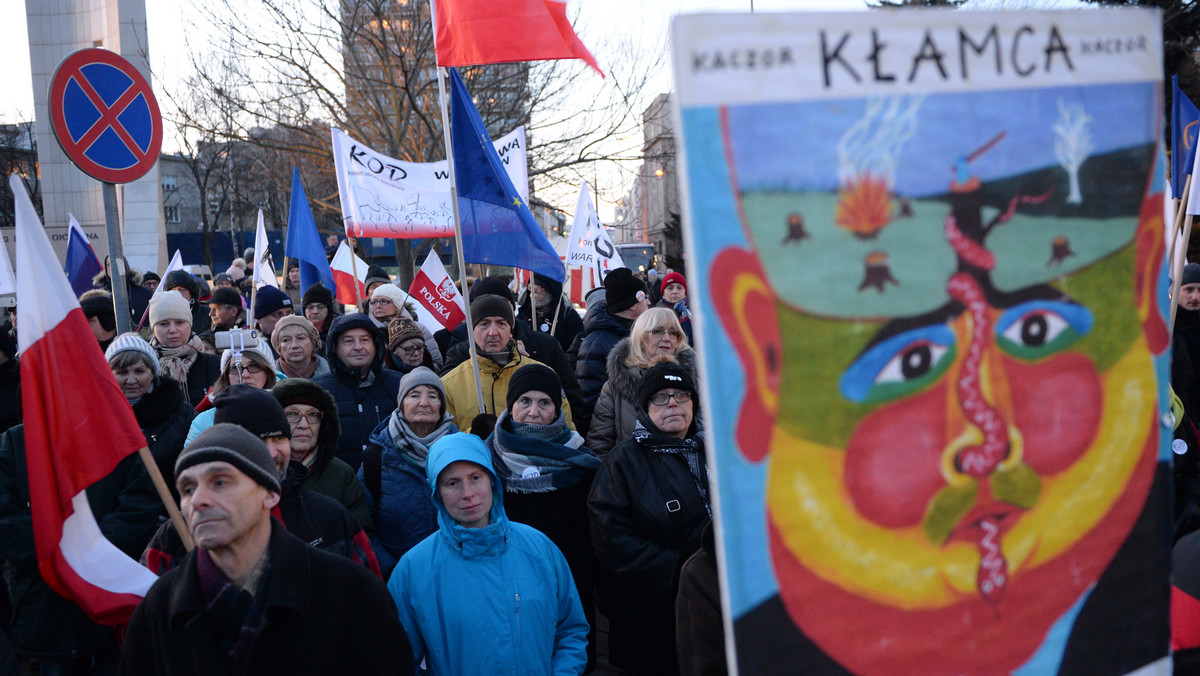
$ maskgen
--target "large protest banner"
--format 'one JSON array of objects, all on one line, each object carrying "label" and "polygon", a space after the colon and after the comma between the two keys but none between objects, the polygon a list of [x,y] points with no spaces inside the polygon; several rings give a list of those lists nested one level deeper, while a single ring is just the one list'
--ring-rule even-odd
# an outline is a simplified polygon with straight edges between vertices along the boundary
[{"label": "large protest banner", "polygon": [[[347,235],[358,237],[378,237],[408,239],[431,237],[449,237],[454,235],[453,211],[450,196],[449,162],[445,161],[425,163],[406,162],[389,157],[368,147],[339,130],[333,129],[331,133],[336,176]],[[494,142],[506,171],[524,201],[528,203],[528,179],[527,154],[524,127],[519,128]]]},{"label": "large protest banner", "polygon": [[685,178],[685,239],[699,325],[708,449],[714,462],[727,641],[741,674],[835,674],[1168,673],[1168,366],[1162,201],[1160,16],[1149,10],[1064,11],[886,11],[828,14],[679,17],[674,24],[674,59]]}]

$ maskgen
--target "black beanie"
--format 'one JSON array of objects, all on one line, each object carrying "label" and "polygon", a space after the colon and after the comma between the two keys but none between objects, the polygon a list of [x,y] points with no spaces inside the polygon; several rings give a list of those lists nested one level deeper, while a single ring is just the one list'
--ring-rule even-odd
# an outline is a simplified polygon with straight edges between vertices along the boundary
[{"label": "black beanie", "polygon": [[221,304],[235,306],[241,309],[242,305],[242,298],[240,294],[232,288],[219,287],[212,292],[207,302],[209,304]]},{"label": "black beanie", "polygon": [[286,307],[292,307],[292,303],[290,297],[278,288],[267,285],[259,288],[255,298],[254,319],[259,320]]},{"label": "black beanie", "polygon": [[301,306],[301,311],[311,303],[324,304],[332,315],[334,308],[333,306],[334,300],[332,291],[319,282],[311,285],[305,292],[302,297]]},{"label": "black beanie", "polygon": [[506,402],[510,414],[514,404],[522,394],[531,391],[538,391],[548,395],[554,403],[556,420],[561,410],[562,389],[560,380],[554,370],[542,364],[535,363],[522,366],[516,370],[509,382]]},{"label": "black beanie", "polygon": [[202,463],[221,461],[229,463],[244,473],[257,483],[275,494],[281,491],[277,468],[269,451],[261,440],[237,425],[216,423],[201,433],[179,455],[175,464],[175,478],[188,468]]},{"label": "black beanie", "polygon": [[648,411],[650,399],[661,390],[671,388],[690,391],[694,398],[696,394],[695,384],[690,374],[675,361],[665,361],[652,366],[644,375],[638,389],[638,403],[641,411]]},{"label": "black beanie", "polygon": [[470,288],[469,297],[472,302],[481,295],[497,295],[507,299],[511,304],[515,305],[514,297],[510,288],[503,280],[493,277],[481,277],[474,282]]},{"label": "black beanie", "polygon": [[647,297],[646,288],[643,282],[634,276],[630,268],[617,268],[610,271],[606,276],[604,282],[605,293],[609,314],[615,314],[628,309]]},{"label": "black beanie", "polygon": [[94,296],[80,301],[80,305],[86,318],[96,317],[104,330],[109,331],[116,331],[115,314],[112,298],[106,295],[102,296]]},{"label": "black beanie", "polygon": [[151,281],[157,281],[161,282],[161,277],[157,273],[153,272],[147,272],[142,275],[142,279],[143,283]]},{"label": "black beanie", "polygon": [[512,304],[502,296],[487,294],[479,296],[472,301],[470,308],[473,325],[477,325],[485,318],[494,316],[504,318],[508,323],[510,327],[514,327],[514,314]]},{"label": "black beanie", "polygon": [[193,307],[200,298],[200,288],[194,276],[185,270],[176,270],[169,272],[161,284],[165,290],[169,291],[181,286],[187,289],[191,295],[190,303]]},{"label": "black beanie", "polygon": [[366,277],[364,281],[364,289],[369,289],[373,283],[392,283],[391,277],[382,267],[375,265],[368,266]]},{"label": "black beanie", "polygon": [[1200,264],[1190,263],[1184,266],[1181,285],[1196,283],[1200,283]]},{"label": "black beanie", "polygon": [[234,423],[261,438],[266,438],[278,436],[291,437],[291,429],[283,409],[276,398],[267,390],[262,390],[249,385],[238,384],[227,387],[212,400],[215,408],[214,423]]},{"label": "black beanie", "polygon": [[534,273],[533,282],[547,291],[551,297],[556,299],[561,295],[563,286],[561,282],[556,281],[538,273]]}]

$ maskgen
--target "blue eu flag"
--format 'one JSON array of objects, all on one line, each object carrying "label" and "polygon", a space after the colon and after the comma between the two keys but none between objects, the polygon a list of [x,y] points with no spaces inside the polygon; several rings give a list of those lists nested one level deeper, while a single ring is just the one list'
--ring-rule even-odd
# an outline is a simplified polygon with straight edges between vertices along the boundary
[{"label": "blue eu flag", "polygon": [[[302,295],[313,284],[319,282],[331,291],[336,292],[336,285],[326,256],[324,247],[305,195],[298,168],[294,167],[285,253],[287,257],[299,260],[300,278],[300,287]],[[302,309],[298,309],[297,314],[302,314]]]}]

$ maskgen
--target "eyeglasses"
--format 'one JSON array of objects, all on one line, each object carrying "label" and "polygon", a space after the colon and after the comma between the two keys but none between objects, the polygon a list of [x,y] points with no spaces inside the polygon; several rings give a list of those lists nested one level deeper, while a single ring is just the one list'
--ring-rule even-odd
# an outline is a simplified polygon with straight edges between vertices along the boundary
[{"label": "eyeglasses", "polygon": [[667,334],[676,339],[681,339],[683,336],[682,332],[674,329],[669,329],[662,327],[649,330],[650,335],[656,338],[659,338],[665,334]]},{"label": "eyeglasses", "polygon": [[241,372],[245,373],[254,374],[258,374],[264,371],[263,367],[255,363],[244,363],[239,367]]},{"label": "eyeglasses", "polygon": [[423,352],[425,348],[424,344],[408,347],[401,347],[397,350],[407,355],[415,355]]},{"label": "eyeglasses", "polygon": [[285,416],[289,424],[298,424],[302,418],[307,421],[310,425],[315,425],[320,423],[323,418],[323,412],[319,411],[312,411],[306,414],[302,414],[295,411],[285,411]]},{"label": "eyeglasses", "polygon": [[659,392],[650,398],[650,402],[655,405],[662,406],[667,405],[669,401],[673,399],[678,403],[685,403],[691,401],[692,397],[692,392],[688,391],[679,391],[674,393]]},{"label": "eyeglasses", "polygon": [[385,298],[380,298],[378,299],[373,299],[368,302],[372,306],[394,305],[392,300]]}]

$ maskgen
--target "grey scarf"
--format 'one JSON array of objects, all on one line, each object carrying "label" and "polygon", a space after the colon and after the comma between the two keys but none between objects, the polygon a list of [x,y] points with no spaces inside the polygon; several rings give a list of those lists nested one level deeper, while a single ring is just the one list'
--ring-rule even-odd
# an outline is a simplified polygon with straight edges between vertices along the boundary
[{"label": "grey scarf", "polygon": [[411,465],[420,469],[425,469],[429,448],[433,443],[446,434],[458,431],[450,414],[446,413],[432,432],[425,436],[418,436],[412,429],[407,420],[403,418],[401,410],[397,409],[391,416],[388,426],[388,431],[402,458]]}]

